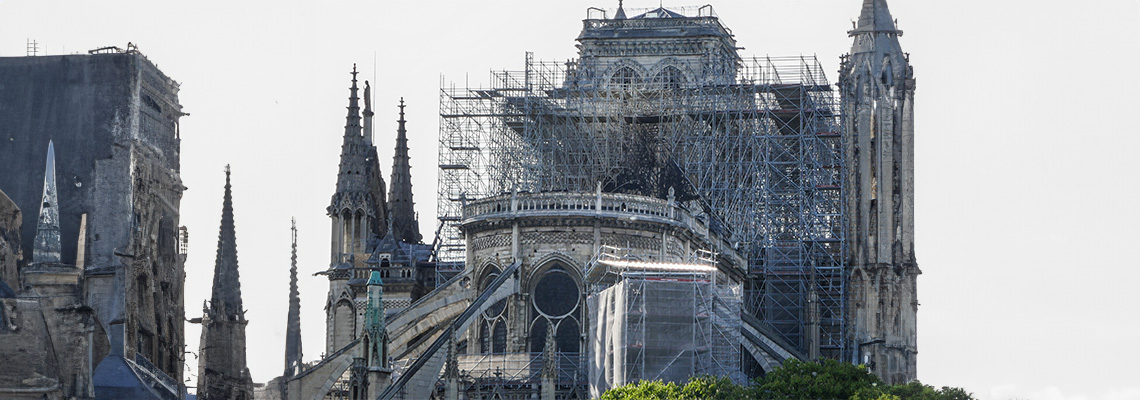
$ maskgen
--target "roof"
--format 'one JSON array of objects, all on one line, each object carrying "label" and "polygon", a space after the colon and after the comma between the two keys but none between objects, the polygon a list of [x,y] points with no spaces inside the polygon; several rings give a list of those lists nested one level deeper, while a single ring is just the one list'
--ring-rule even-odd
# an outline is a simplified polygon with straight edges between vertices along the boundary
[{"label": "roof", "polygon": [[645,13],[628,18],[631,19],[658,18],[687,18],[686,16],[677,12],[669,10],[663,7],[659,7],[659,8],[645,12]]}]

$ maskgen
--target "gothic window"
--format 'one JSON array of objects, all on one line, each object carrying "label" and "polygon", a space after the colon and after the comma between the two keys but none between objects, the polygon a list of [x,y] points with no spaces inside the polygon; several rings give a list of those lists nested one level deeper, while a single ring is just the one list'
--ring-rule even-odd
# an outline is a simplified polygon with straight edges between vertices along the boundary
[{"label": "gothic window", "polygon": [[[506,315],[507,303],[507,299],[503,299],[489,306],[483,313],[480,325],[480,352],[485,354],[488,353],[506,353],[507,331],[507,320]],[[500,273],[498,268],[491,267],[484,272],[479,285],[480,289],[485,289]]]},{"label": "gothic window", "polygon": [[629,66],[618,68],[610,78],[610,87],[627,93],[631,92],[635,89],[642,79],[639,73]]},{"label": "gothic window", "polygon": [[686,79],[682,72],[677,67],[671,66],[666,66],[655,75],[653,81],[654,87],[667,90],[673,90],[681,88],[685,84]]},{"label": "gothic window", "polygon": [[560,263],[556,263],[539,277],[531,295],[532,303],[532,313],[529,352],[544,352],[548,329],[554,329],[557,352],[580,352],[580,345],[582,305],[580,284],[569,272],[568,268]]}]

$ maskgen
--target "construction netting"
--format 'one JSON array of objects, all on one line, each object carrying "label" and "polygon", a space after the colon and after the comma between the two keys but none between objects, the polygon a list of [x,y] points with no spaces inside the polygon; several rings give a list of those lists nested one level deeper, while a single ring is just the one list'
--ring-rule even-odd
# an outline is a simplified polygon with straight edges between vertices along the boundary
[{"label": "construction netting", "polygon": [[610,388],[645,380],[657,380],[681,383],[696,375],[735,376],[740,369],[740,325],[741,289],[739,284],[716,284],[716,271],[690,270],[625,272],[617,282],[606,288],[590,295],[587,299],[590,314],[589,341],[590,348],[589,375],[591,396],[596,397]]}]

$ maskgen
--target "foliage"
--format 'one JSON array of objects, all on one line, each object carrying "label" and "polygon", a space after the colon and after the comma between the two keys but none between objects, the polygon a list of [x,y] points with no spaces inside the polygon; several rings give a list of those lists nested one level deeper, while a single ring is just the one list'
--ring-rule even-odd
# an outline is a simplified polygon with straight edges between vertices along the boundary
[{"label": "foliage", "polygon": [[849,399],[862,389],[883,385],[882,381],[863,366],[845,363],[829,359],[818,362],[804,362],[789,358],[778,368],[757,380],[756,389],[760,397],[768,399]]},{"label": "foliage", "polygon": [[745,399],[753,397],[748,388],[734,383],[728,378],[709,376],[699,376],[691,379],[683,387],[671,382],[665,383],[658,381],[641,381],[637,383],[611,389],[602,394],[600,400],[694,400],[726,400]]},{"label": "foliage", "polygon": [[744,399],[754,397],[750,387],[738,385],[728,378],[711,376],[706,375],[693,378],[684,386],[681,389],[682,399],[729,400]]},{"label": "foliage", "polygon": [[967,392],[963,389],[951,387],[944,387],[937,389],[931,386],[923,384],[917,380],[906,384],[900,384],[882,387],[874,387],[862,389],[851,400],[877,400],[886,395],[893,396],[901,400],[975,400],[972,394]]},{"label": "foliage", "polygon": [[786,399],[840,399],[863,400],[975,400],[972,394],[960,388],[946,387],[939,389],[914,381],[906,384],[886,385],[863,366],[854,365],[832,360],[805,362],[789,359],[782,366],[759,378],[749,386],[737,385],[727,378],[711,376],[700,376],[692,378],[683,387],[671,382],[645,381],[611,389],[602,394],[601,400],[673,400]]},{"label": "foliage", "polygon": [[641,381],[634,384],[628,384],[623,386],[610,389],[602,394],[599,400],[658,400],[679,399],[681,394],[680,388],[673,382],[665,383],[658,381]]}]

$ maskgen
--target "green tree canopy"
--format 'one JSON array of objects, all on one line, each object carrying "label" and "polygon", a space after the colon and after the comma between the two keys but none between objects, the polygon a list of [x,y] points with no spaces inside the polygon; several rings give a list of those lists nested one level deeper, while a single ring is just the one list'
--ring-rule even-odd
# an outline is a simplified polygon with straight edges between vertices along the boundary
[{"label": "green tree canopy", "polygon": [[939,389],[914,381],[906,384],[886,385],[865,367],[832,360],[823,360],[816,362],[805,362],[789,358],[778,368],[756,380],[750,385],[737,385],[727,378],[710,376],[700,376],[692,378],[683,386],[659,381],[643,381],[611,389],[602,394],[601,400],[676,400],[795,399],[903,400],[975,400],[972,394],[960,388],[946,387]]}]

